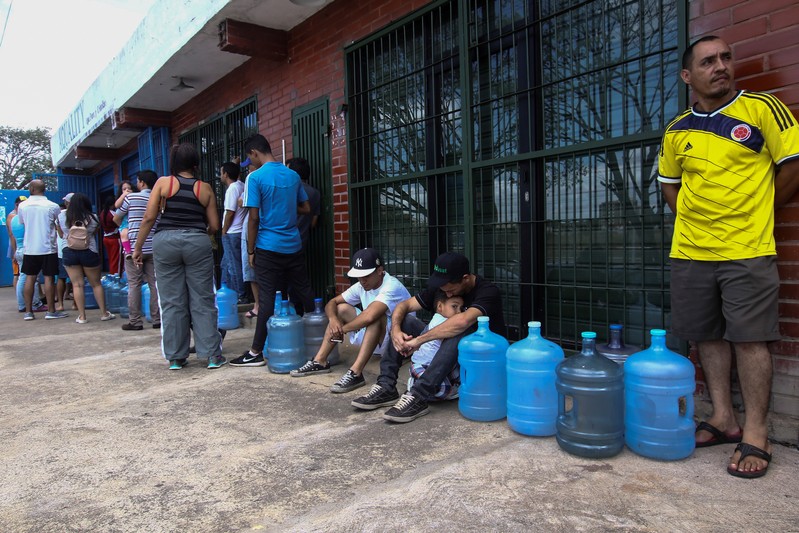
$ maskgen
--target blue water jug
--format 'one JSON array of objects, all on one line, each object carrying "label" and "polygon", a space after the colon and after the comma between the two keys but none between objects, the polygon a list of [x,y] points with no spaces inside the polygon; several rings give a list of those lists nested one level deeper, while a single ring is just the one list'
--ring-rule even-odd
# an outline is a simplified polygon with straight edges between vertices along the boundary
[{"label": "blue water jug", "polygon": [[625,362],[625,438],[627,446],[636,453],[646,457],[663,460],[678,460],[690,456],[694,450],[695,444],[693,415],[694,411],[695,369],[690,360],[666,348],[666,330],[652,329],[651,334],[651,347],[633,355]]},{"label": "blue water jug", "polygon": [[116,274],[114,274],[111,279],[108,289],[107,300],[106,302],[107,308],[111,313],[120,313],[119,288],[119,276]]},{"label": "blue water jug", "polygon": [[[315,308],[313,312],[305,313],[302,319],[304,324],[305,340],[305,356],[307,360],[313,360],[321,345],[324,340],[324,337],[329,321],[323,309],[323,300],[317,297],[314,301]],[[327,362],[332,365],[340,363],[340,356],[338,350],[338,344],[334,344],[333,350],[328,357]]]},{"label": "blue water jug", "polygon": [[295,314],[289,314],[289,300],[284,300],[281,304],[280,314],[272,316],[268,321],[268,342],[267,349],[269,370],[274,373],[287,373],[302,366],[306,361],[305,354],[303,320]]},{"label": "blue water jug", "polygon": [[460,367],[459,410],[465,418],[477,421],[491,421],[505,418],[507,410],[507,387],[506,354],[509,344],[507,340],[489,329],[489,317],[479,316],[476,332],[461,339],[458,345],[458,360]]},{"label": "blue water jug", "polygon": [[152,322],[152,318],[150,308],[150,304],[151,292],[148,283],[143,283],[141,287],[141,301],[142,311],[145,317],[148,322]]},{"label": "blue water jug", "polygon": [[128,298],[129,294],[129,288],[126,284],[119,287],[119,313],[122,318],[129,318],[129,302]]},{"label": "blue water jug", "polygon": [[582,332],[582,352],[572,356],[559,363],[556,370],[556,386],[558,393],[558,417],[556,425],[556,439],[561,448],[570,453],[588,458],[606,458],[617,454],[624,448],[624,398],[623,367],[596,352],[596,332]]},{"label": "blue water jug", "polygon": [[84,282],[85,309],[98,309],[99,307],[94,294],[93,289],[87,279],[85,279]]},{"label": "blue water jug", "polygon": [[609,327],[609,333],[608,342],[597,346],[597,350],[600,354],[617,363],[623,365],[627,358],[631,355],[638,352],[638,348],[625,345],[623,339],[623,326],[620,324],[611,324]]},{"label": "blue water jug", "polygon": [[110,292],[111,275],[109,274],[101,278],[101,283],[103,290],[104,301],[107,308],[109,308]]},{"label": "blue water jug", "polygon": [[237,329],[239,327],[238,306],[238,296],[236,292],[230,288],[223,282],[216,293],[216,305],[218,312],[218,328],[225,330]]},{"label": "blue water jug", "polygon": [[507,380],[507,420],[511,429],[524,435],[537,436],[550,436],[556,433],[555,426],[558,414],[558,396],[555,382],[557,365],[564,359],[564,353],[560,346],[542,337],[540,322],[528,322],[528,337],[513,344],[508,348],[506,356]]}]

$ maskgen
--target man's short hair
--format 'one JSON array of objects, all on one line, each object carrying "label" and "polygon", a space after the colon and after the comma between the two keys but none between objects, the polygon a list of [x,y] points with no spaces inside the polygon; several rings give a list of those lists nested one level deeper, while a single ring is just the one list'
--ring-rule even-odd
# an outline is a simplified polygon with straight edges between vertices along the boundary
[{"label": "man's short hair", "polygon": [[34,180],[29,183],[28,188],[31,194],[42,194],[45,192],[46,188],[44,181],[40,180]]},{"label": "man's short hair", "polygon": [[310,177],[310,167],[308,161],[303,158],[298,157],[290,159],[286,162],[286,166],[290,169],[296,172],[300,177],[303,182],[308,182]]},{"label": "man's short hair", "polygon": [[157,174],[153,171],[148,169],[147,170],[143,170],[138,173],[137,178],[146,184],[148,189],[152,189],[154,186],[158,178]]},{"label": "man's short hair", "polygon": [[266,154],[271,154],[272,152],[270,144],[264,136],[260,134],[254,134],[246,139],[244,145],[244,153],[245,157],[250,151],[254,150]]},{"label": "man's short hair", "polygon": [[694,50],[695,46],[701,43],[710,41],[721,40],[720,37],[713,35],[708,35],[697,40],[689,45],[684,52],[682,56],[682,69],[690,69],[694,56]]},{"label": "man's short hair", "polygon": [[240,165],[233,162],[226,162],[221,165],[222,171],[227,174],[229,178],[233,181],[238,181],[240,174]]}]

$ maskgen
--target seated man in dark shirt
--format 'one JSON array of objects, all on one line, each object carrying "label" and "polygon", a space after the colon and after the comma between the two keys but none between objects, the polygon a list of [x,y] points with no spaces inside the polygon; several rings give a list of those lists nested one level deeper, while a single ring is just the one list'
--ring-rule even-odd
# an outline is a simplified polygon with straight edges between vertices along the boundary
[{"label": "seated man in dark shirt", "polygon": [[[352,406],[365,410],[394,405],[383,415],[386,420],[403,423],[411,421],[429,412],[428,401],[433,398],[444,378],[450,374],[458,363],[458,343],[460,339],[476,330],[477,317],[488,315],[490,328],[493,332],[506,336],[506,331],[500,291],[497,286],[482,277],[471,273],[468,259],[461,254],[448,252],[441,255],[436,259],[433,272],[428,281],[428,288],[416,296],[399,303],[392,314],[391,338],[392,342],[381,359],[380,372],[377,382],[367,394],[352,401]],[[400,399],[396,386],[399,370],[404,358],[409,358],[422,343],[441,338],[441,345],[426,371]],[[435,327],[427,330],[425,323],[408,313],[423,310],[434,311],[434,295],[439,288],[449,297],[460,296],[464,299],[464,312],[457,314]]]}]

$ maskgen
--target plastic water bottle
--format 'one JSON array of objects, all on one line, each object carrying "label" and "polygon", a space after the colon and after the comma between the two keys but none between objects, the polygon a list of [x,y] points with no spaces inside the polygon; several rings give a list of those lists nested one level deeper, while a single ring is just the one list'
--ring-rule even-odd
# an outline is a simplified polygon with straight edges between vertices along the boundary
[{"label": "plastic water bottle", "polygon": [[104,299],[107,309],[110,310],[110,293],[111,275],[106,275],[101,278],[101,283],[103,290]]},{"label": "plastic water bottle", "polygon": [[[315,308],[313,312],[305,313],[302,319],[304,324],[305,338],[305,356],[307,360],[313,360],[321,345],[324,340],[324,335],[329,322],[323,308],[323,298],[317,298],[314,300]],[[335,344],[327,360],[329,364],[334,365],[339,363],[340,359],[338,348],[338,344]]]},{"label": "plastic water bottle", "polygon": [[119,276],[116,274],[114,274],[111,279],[108,289],[107,300],[107,309],[112,313],[120,313],[119,288]]},{"label": "plastic water bottle", "polygon": [[507,339],[489,330],[489,317],[479,316],[476,332],[461,339],[458,345],[461,385],[459,389],[459,410],[465,418],[477,421],[491,421],[505,418],[507,410],[507,387],[506,352],[509,345]]},{"label": "plastic water bottle", "polygon": [[597,351],[602,355],[618,363],[623,365],[627,358],[631,355],[639,351],[636,347],[626,347],[623,341],[623,326],[620,324],[610,324],[609,331],[608,344],[597,345]]},{"label": "plastic water bottle", "polygon": [[129,303],[128,299],[129,293],[129,288],[126,284],[121,286],[119,290],[119,313],[122,318],[129,318]]},{"label": "plastic water bottle", "polygon": [[568,358],[557,365],[558,416],[556,427],[557,441],[561,448],[572,454],[592,458],[610,457],[619,453],[624,448],[624,400],[623,367],[596,352],[596,332],[582,332],[582,352]]},{"label": "plastic water bottle", "polygon": [[267,349],[269,370],[274,373],[287,373],[302,366],[306,361],[305,355],[303,322],[300,317],[289,313],[289,302],[285,299],[281,304],[280,314],[272,316],[268,322],[268,341]]},{"label": "plastic water bottle", "polygon": [[557,365],[564,359],[564,353],[560,346],[542,337],[540,322],[528,322],[528,337],[513,344],[508,348],[506,356],[507,380],[507,420],[511,429],[524,435],[537,436],[550,436],[556,433],[555,426],[558,414],[558,395],[555,383]]},{"label": "plastic water bottle", "polygon": [[661,460],[677,460],[691,456],[695,447],[694,424],[693,420],[694,408],[695,372],[694,365],[686,358],[666,348],[666,330],[652,329],[651,334],[651,347],[635,354],[628,359],[625,365],[625,440],[628,447],[638,455]]},{"label": "plastic water bottle", "polygon": [[236,329],[239,327],[238,306],[238,295],[235,291],[227,287],[223,282],[216,293],[216,305],[218,312],[218,328],[224,330]]},{"label": "plastic water bottle", "polygon": [[141,301],[142,311],[145,317],[148,322],[152,322],[152,318],[150,308],[150,304],[151,292],[148,283],[143,283],[141,287]]},{"label": "plastic water bottle", "polygon": [[85,305],[85,309],[98,309],[99,306],[94,295],[92,287],[86,278],[84,281],[84,291]]}]

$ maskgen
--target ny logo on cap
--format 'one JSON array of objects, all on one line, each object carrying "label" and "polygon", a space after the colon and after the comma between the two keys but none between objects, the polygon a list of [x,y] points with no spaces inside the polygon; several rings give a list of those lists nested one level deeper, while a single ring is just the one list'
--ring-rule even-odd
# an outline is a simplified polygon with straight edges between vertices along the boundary
[{"label": "ny logo on cap", "polygon": [[362,258],[357,258],[355,264],[356,267],[360,268],[362,265]]}]

